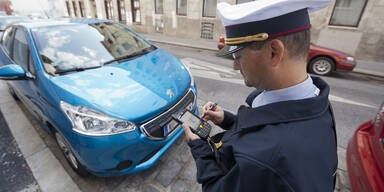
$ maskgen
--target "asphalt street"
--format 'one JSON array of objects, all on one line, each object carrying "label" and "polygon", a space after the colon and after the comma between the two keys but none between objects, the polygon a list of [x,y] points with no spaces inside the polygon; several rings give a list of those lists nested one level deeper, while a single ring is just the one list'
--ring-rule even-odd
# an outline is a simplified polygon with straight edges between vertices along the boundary
[{"label": "asphalt street", "polygon": [[[326,77],[321,77],[331,86],[330,99],[334,109],[336,119],[338,143],[339,147],[346,148],[348,141],[352,136],[357,127],[364,122],[374,118],[379,106],[384,100],[384,78],[376,77],[353,73],[339,72]],[[157,43],[158,46],[168,51],[183,61],[192,61],[192,72],[196,80],[198,91],[198,96],[201,100],[208,101],[216,101],[225,108],[230,110],[236,112],[239,105],[244,104],[245,98],[254,89],[244,86],[240,73],[232,71],[233,60],[229,58],[216,57],[217,52],[183,47]]]}]

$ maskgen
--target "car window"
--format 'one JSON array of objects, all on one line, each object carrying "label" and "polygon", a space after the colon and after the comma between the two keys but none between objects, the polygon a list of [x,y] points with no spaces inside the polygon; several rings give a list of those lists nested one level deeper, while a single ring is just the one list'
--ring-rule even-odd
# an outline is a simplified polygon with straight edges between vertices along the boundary
[{"label": "car window", "polygon": [[4,33],[2,39],[2,43],[4,48],[7,53],[8,54],[9,54],[11,49],[12,43],[13,41],[12,40],[14,29],[15,28],[11,27],[7,29]]},{"label": "car window", "polygon": [[28,50],[28,54],[29,58],[28,67],[30,73],[34,75],[36,74],[35,65],[32,55],[30,51],[31,50]]},{"label": "car window", "polygon": [[17,29],[15,34],[14,41],[13,49],[12,58],[16,65],[17,64],[18,64],[24,67],[25,70],[28,70],[28,52],[29,52],[27,40],[25,34],[23,30],[19,29]]},{"label": "car window", "polygon": [[151,47],[147,42],[126,28],[118,24],[110,22],[99,22],[101,23],[89,24],[77,24],[43,27],[32,29],[32,34],[37,46],[37,48],[45,69],[50,74],[56,76],[58,71],[99,66],[101,66],[104,62],[124,56],[132,54]]}]

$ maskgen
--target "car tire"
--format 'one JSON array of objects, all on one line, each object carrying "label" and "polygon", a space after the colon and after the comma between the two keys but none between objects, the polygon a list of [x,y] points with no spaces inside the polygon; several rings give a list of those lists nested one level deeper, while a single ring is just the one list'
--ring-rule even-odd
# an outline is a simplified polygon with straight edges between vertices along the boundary
[{"label": "car tire", "polygon": [[13,88],[9,87],[11,86],[9,84],[8,87],[9,92],[13,98],[17,101],[19,101],[20,100],[16,94]]},{"label": "car tire", "polygon": [[315,74],[325,76],[330,74],[335,68],[335,62],[331,59],[327,57],[317,57],[309,62],[308,71]]},{"label": "car tire", "polygon": [[55,130],[54,134],[55,138],[56,141],[61,151],[65,157],[67,161],[70,165],[73,170],[79,175],[83,177],[85,177],[89,175],[90,174],[87,170],[78,160],[74,154],[72,150],[62,134]]}]

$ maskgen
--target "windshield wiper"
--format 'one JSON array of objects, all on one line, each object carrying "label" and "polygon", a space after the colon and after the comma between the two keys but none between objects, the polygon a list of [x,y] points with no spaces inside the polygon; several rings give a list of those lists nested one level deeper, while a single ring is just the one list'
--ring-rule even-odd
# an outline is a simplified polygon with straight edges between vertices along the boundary
[{"label": "windshield wiper", "polygon": [[99,68],[102,66],[93,66],[89,67],[78,67],[69,69],[61,70],[60,69],[55,71],[55,74],[61,74],[69,72],[78,71],[83,71],[91,69]]},{"label": "windshield wiper", "polygon": [[122,56],[111,60],[103,63],[103,65],[105,65],[118,61],[126,60],[130,59],[143,55],[152,51],[156,49],[156,47],[152,45],[152,46],[141,50],[133,53],[133,54]]}]

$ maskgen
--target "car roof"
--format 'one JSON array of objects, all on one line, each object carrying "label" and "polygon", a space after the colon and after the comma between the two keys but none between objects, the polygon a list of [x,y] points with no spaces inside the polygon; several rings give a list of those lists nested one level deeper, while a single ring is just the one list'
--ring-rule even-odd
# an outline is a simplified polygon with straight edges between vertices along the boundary
[{"label": "car roof", "polygon": [[21,22],[17,24],[20,25],[30,29],[35,28],[45,27],[52,26],[62,25],[81,24],[91,24],[103,22],[114,22],[109,20],[91,19],[82,19],[64,18],[55,18],[51,19],[48,19],[36,20],[25,22]]}]

